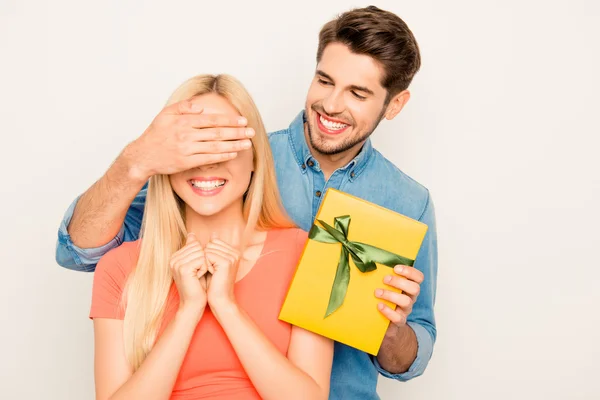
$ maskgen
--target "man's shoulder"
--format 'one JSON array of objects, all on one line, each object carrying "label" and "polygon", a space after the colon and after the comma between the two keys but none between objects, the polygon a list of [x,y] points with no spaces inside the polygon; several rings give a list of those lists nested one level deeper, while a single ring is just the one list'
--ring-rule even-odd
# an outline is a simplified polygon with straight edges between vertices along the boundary
[{"label": "man's shoulder", "polygon": [[410,176],[385,157],[379,151],[375,150],[373,152],[372,168],[367,168],[366,180],[372,182],[374,186],[373,189],[379,189],[382,197],[378,202],[381,205],[399,212],[412,218],[419,219],[423,214],[430,200],[430,192],[427,187]]},{"label": "man's shoulder", "polygon": [[268,136],[271,152],[277,168],[285,168],[284,165],[289,165],[289,163],[296,163],[295,150],[292,141],[290,140],[291,130],[288,128],[269,133]]},{"label": "man's shoulder", "polygon": [[374,161],[379,167],[384,169],[387,177],[393,180],[396,184],[401,186],[407,192],[415,196],[423,198],[428,196],[429,190],[421,183],[403,171],[392,162],[384,156],[377,150],[374,149],[373,156],[374,154]]},{"label": "man's shoulder", "polygon": [[294,129],[302,129],[303,123],[303,111],[299,112],[301,113],[296,114],[289,124],[286,128],[274,131],[268,133],[268,137],[271,144],[287,143],[288,140]]},{"label": "man's shoulder", "polygon": [[289,128],[281,129],[276,131],[270,132],[267,134],[269,141],[271,145],[280,143],[285,142],[287,143],[288,138],[290,134],[290,128],[288,127]]}]

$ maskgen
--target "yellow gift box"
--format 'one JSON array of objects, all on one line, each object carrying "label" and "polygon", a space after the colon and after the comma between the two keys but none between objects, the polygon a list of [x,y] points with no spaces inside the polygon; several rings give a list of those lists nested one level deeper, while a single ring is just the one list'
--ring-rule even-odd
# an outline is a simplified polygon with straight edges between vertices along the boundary
[{"label": "yellow gift box", "polygon": [[384,276],[394,273],[392,267],[397,264],[412,265],[417,255],[428,228],[425,224],[382,207],[334,189],[328,189],[323,200],[305,246],[282,308],[279,319],[376,356],[390,322],[376,307],[380,301],[395,309],[395,304],[374,297],[377,288],[399,291],[383,283]]}]

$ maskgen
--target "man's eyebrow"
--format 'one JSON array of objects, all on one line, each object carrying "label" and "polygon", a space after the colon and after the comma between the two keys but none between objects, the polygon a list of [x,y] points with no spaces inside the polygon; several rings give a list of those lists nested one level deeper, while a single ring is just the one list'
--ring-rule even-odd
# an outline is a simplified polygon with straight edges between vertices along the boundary
[{"label": "man's eyebrow", "polygon": [[352,85],[351,84],[350,89],[359,91],[364,92],[370,95],[374,95],[374,92],[367,88],[362,86]]},{"label": "man's eyebrow", "polygon": [[[363,86],[354,85],[350,85],[349,89],[359,91],[366,93],[370,95],[374,95],[373,91]],[[330,76],[324,72],[320,70],[317,70],[316,73],[317,74],[333,82],[334,82],[334,79]]]},{"label": "man's eyebrow", "polygon": [[315,72],[319,75],[320,75],[325,78],[332,81],[333,82],[334,82],[333,78],[324,72],[320,70],[318,70]]}]

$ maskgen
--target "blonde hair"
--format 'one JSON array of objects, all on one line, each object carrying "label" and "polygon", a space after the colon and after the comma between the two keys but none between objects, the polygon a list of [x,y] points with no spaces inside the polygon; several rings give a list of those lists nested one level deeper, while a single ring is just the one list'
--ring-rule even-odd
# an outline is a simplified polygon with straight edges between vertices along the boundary
[{"label": "blonde hair", "polygon": [[[152,348],[161,325],[168,296],[173,283],[173,279],[168,266],[171,256],[183,246],[187,235],[183,203],[172,189],[168,175],[157,175],[150,178],[141,232],[141,248],[136,266],[129,278],[124,293],[123,304],[127,302],[124,320],[124,340],[127,359],[134,369],[138,368]],[[254,101],[240,82],[228,75],[199,75],[186,81],[172,94],[167,103],[169,105],[200,95],[211,93],[217,94],[228,100],[248,122],[248,126],[255,130],[255,135],[252,140],[254,170],[243,205],[243,213],[246,223],[243,244],[248,238],[249,234],[256,229],[264,230],[294,226],[282,207],[277,185],[273,159],[266,131]]]}]

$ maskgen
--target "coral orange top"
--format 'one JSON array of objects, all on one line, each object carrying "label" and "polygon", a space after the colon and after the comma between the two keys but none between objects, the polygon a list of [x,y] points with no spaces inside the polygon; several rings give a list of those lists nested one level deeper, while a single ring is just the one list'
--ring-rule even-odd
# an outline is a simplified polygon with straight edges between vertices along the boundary
[{"label": "coral orange top", "polygon": [[[281,353],[286,354],[290,343],[291,325],[277,319],[303,247],[307,239],[307,233],[298,229],[276,229],[268,232],[260,257],[250,271],[236,283],[234,288],[237,302],[255,322]],[[247,400],[261,399],[251,383],[225,333],[208,307],[207,307],[196,329],[178,375],[172,394],[171,399],[226,399]],[[120,304],[124,285],[129,274],[135,266],[139,253],[139,241],[125,243],[106,254],[98,263],[94,278],[90,318],[124,319],[124,311]],[[159,332],[159,336],[177,311],[179,299],[174,283],[168,298],[163,326]]]}]

